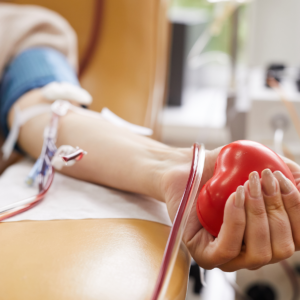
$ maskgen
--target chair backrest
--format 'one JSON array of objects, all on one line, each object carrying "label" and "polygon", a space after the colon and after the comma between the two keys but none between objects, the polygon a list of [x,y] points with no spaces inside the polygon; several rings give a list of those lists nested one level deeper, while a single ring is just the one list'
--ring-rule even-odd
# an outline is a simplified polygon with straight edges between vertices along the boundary
[{"label": "chair backrest", "polygon": [[[130,122],[152,128],[157,132],[159,113],[162,107],[165,93],[169,35],[169,28],[167,17],[168,0],[78,0],[12,0],[8,2],[23,4],[33,4],[46,7],[59,13],[68,20],[78,35],[79,51],[79,60],[89,61],[81,77],[81,84],[92,94],[94,101],[91,108],[99,112],[103,107],[107,107],[115,113]],[[94,10],[102,10],[98,14]],[[86,57],[89,53],[91,57]]]}]

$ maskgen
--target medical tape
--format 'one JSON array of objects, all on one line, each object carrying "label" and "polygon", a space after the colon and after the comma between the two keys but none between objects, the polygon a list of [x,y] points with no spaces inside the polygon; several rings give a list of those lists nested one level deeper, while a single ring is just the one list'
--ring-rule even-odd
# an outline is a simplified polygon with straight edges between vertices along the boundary
[{"label": "medical tape", "polygon": [[[76,160],[72,160],[68,162],[65,162],[63,158],[63,156],[69,155],[76,152],[78,148],[79,147],[75,148],[73,146],[67,145],[61,145],[57,150],[51,161],[52,166],[57,170],[61,170],[64,166],[71,166],[75,164]],[[87,152],[84,152],[84,154],[87,154]]]},{"label": "medical tape", "polygon": [[51,105],[47,104],[39,104],[41,105],[37,105],[33,106],[21,111],[17,105],[14,108],[14,120],[9,133],[2,147],[3,157],[4,160],[7,160],[10,156],[14,148],[18,138],[21,126],[31,119],[37,116],[51,111]]},{"label": "medical tape", "polygon": [[41,91],[43,97],[51,101],[55,101],[58,99],[63,99],[73,101],[86,106],[90,105],[92,102],[92,96],[84,89],[78,86],[71,84],[67,82],[51,82],[42,88]]},{"label": "medical tape", "polygon": [[137,134],[146,136],[150,136],[153,134],[153,130],[149,128],[133,124],[121,118],[108,109],[108,108],[104,107],[100,113],[95,111],[87,110],[77,106],[71,105],[70,110],[79,114],[84,115],[88,117],[99,118],[100,116],[104,119],[113,124],[116,126],[125,128]]}]

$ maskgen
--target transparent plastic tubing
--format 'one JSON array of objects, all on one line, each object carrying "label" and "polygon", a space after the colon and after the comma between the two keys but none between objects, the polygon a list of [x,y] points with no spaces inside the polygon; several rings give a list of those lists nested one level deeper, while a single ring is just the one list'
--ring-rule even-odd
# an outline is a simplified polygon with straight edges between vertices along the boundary
[{"label": "transparent plastic tubing", "polygon": [[53,181],[54,175],[54,169],[51,165],[51,170],[49,176],[48,174],[47,182],[45,185],[39,192],[36,196],[33,196],[6,206],[0,208],[0,221],[2,221],[30,209],[36,205],[44,198],[48,191]]},{"label": "transparent plastic tubing", "polygon": [[[0,221],[4,220],[26,211],[30,209],[36,205],[43,200],[49,189],[53,181],[54,175],[54,169],[50,162],[51,158],[56,151],[55,140],[57,132],[57,126],[59,117],[53,112],[50,123],[49,131],[45,140],[43,146],[41,157],[42,163],[42,167],[38,175],[38,184],[39,190],[37,195],[16,202],[5,206],[0,208]],[[46,182],[44,181],[46,177]]]},{"label": "transparent plastic tubing", "polygon": [[[39,172],[38,177],[38,181],[39,193],[35,196],[30,197],[5,206],[0,208],[0,222],[6,219],[26,211],[30,209],[36,205],[43,200],[49,189],[53,181],[54,175],[54,169],[51,164],[51,160],[55,153],[57,149],[55,145],[55,142],[57,134],[57,129],[59,118],[57,114],[53,113],[51,118],[50,125],[48,128],[47,136],[45,136],[42,151],[40,158],[42,162],[41,170]],[[76,161],[80,160],[86,152],[81,149],[77,149],[73,154],[61,157],[66,163],[71,160],[75,159]]]},{"label": "transparent plastic tubing", "polygon": [[205,159],[205,148],[203,144],[194,144],[193,149],[193,156],[192,165],[186,187],[174,220],[169,236],[165,250],[159,274],[151,300],[162,300],[167,290],[179,249],[182,238],[193,204],[199,193],[199,187],[203,172]]}]

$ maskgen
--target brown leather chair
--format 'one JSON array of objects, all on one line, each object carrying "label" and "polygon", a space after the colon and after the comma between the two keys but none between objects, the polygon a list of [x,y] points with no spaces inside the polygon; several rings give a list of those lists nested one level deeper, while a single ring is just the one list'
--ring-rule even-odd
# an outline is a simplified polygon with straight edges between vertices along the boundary
[{"label": "brown leather chair", "polygon": [[[35,300],[57,300],[76,299],[92,300],[96,299],[107,300],[143,300],[150,299],[158,273],[164,249],[169,232],[169,227],[164,225],[149,221],[126,219],[100,219],[92,220],[31,221],[0,223],[0,300],[22,300],[26,299]],[[185,298],[190,259],[189,254],[182,243],[168,290],[165,299],[180,300]]]},{"label": "brown leather chair", "polygon": [[[79,299],[90,300],[94,299],[109,300],[139,300],[150,299],[158,273],[170,228],[165,225],[149,221],[126,219],[99,219],[95,220],[29,221],[0,223],[0,300],[48,299],[54,300]],[[12,0],[13,3],[42,5],[58,12],[66,18],[77,32],[79,40],[79,57],[82,65],[81,80],[83,87],[90,91],[94,98],[92,108],[99,111],[104,105],[128,121],[153,128],[157,132],[157,116],[162,106],[165,87],[165,82],[168,36],[168,26],[166,18],[167,1],[163,0],[84,0]],[[185,299],[190,259],[186,248],[182,243],[168,290],[165,299],[180,300]],[[102,11],[95,13],[96,8]]]},{"label": "brown leather chair", "polygon": [[103,107],[107,107],[115,113],[130,122],[140,125],[149,127],[155,130],[154,136],[158,136],[159,130],[158,117],[163,105],[165,90],[169,37],[169,28],[167,17],[168,0],[77,0],[10,0],[6,2],[22,4],[36,4],[56,11],[66,18],[75,30],[78,37],[79,60],[82,68],[80,75],[82,86],[90,92],[94,99],[91,108],[99,112]]}]

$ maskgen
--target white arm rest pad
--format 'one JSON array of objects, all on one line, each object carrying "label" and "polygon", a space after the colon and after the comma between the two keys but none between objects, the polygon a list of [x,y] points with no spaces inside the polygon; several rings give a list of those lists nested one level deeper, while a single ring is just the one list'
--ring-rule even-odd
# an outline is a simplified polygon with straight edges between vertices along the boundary
[{"label": "white arm rest pad", "polygon": [[[123,192],[78,180],[56,173],[54,180],[49,192],[43,201],[35,207],[26,212],[22,213],[11,218],[5,221],[36,220],[74,219],[111,218],[129,218],[147,220],[169,225],[171,225],[165,204],[145,196]],[[33,164],[32,161],[25,159],[7,169],[0,178],[0,207],[33,195],[37,193],[37,187],[28,187],[25,183],[25,179]]]}]

